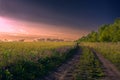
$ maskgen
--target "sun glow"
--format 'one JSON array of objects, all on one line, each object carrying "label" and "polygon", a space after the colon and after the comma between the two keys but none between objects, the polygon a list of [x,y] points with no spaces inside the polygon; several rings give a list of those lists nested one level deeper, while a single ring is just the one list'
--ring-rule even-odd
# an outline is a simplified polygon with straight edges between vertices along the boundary
[{"label": "sun glow", "polygon": [[[21,25],[14,20],[8,18],[0,17],[0,32],[4,32],[17,33],[28,33],[22,28],[23,24]],[[21,28],[19,28],[20,25]]]},{"label": "sun glow", "polygon": [[42,23],[38,24],[27,22],[19,21],[14,19],[3,17],[0,16],[0,32],[16,33],[29,34],[45,34],[49,35],[47,34],[52,32],[48,30],[51,30],[49,29],[48,29],[45,27],[50,25],[40,24]]},{"label": "sun glow", "polygon": [[24,34],[31,35],[35,35],[50,36],[60,38],[65,38],[76,39],[81,36],[87,33],[85,32],[87,31],[80,30],[82,31],[76,30],[71,29],[73,28],[68,28],[64,27],[66,28],[59,26],[53,25],[41,23],[37,23],[24,21],[11,18],[7,17],[4,17],[0,16],[0,32],[9,33],[14,33],[12,34],[18,33],[23,35]]},{"label": "sun glow", "polygon": [[0,32],[13,32],[14,31],[13,26],[8,22],[10,21],[4,18],[0,17]]}]

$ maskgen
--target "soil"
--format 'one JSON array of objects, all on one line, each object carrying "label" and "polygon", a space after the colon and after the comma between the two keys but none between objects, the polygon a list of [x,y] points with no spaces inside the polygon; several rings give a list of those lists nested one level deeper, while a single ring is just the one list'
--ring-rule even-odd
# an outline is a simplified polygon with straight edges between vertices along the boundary
[{"label": "soil", "polygon": [[108,60],[104,58],[101,54],[97,52],[93,49],[92,50],[92,51],[95,55],[100,61],[102,63],[104,72],[105,74],[105,78],[102,80],[120,80],[120,73],[118,69]]},{"label": "soil", "polygon": [[76,65],[78,65],[80,58],[81,52],[80,48],[77,52],[78,53],[75,53],[73,57],[64,63],[58,68],[57,69],[56,71],[49,73],[49,75],[48,76],[43,79],[45,80],[75,80],[74,77],[75,79],[74,74],[74,73],[76,69],[76,67],[75,69]]},{"label": "soil", "polygon": [[[73,74],[77,71],[76,66],[79,65],[80,56],[82,52],[82,51],[80,48],[77,52],[77,54],[76,52],[72,58],[68,60],[59,67],[54,71],[49,73],[43,80],[75,80],[75,75]],[[94,54],[99,60],[102,64],[103,70],[105,74],[105,77],[101,79],[104,80],[120,80],[120,73],[118,69],[117,71],[117,69],[111,62],[104,58],[101,54],[97,52],[93,49],[90,50],[94,53]]]}]

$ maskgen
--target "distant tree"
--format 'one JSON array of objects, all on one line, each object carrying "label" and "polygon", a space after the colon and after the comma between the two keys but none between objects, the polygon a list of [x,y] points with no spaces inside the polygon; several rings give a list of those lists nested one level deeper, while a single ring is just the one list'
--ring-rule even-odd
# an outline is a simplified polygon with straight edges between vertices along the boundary
[{"label": "distant tree", "polygon": [[26,40],[24,39],[20,39],[19,42],[24,42]]},{"label": "distant tree", "polygon": [[116,24],[120,24],[120,18],[117,18],[114,23]]},{"label": "distant tree", "polygon": [[45,41],[45,39],[43,38],[39,38],[41,39],[37,39],[37,41]]}]

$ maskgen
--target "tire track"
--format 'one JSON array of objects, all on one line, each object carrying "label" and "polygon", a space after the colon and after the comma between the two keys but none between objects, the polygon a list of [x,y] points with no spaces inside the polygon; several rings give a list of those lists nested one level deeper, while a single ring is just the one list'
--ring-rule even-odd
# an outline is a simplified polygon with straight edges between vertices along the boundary
[{"label": "tire track", "polygon": [[79,64],[80,57],[81,53],[81,49],[78,49],[77,53],[75,53],[75,55],[65,63],[63,64],[58,68],[57,69],[55,72],[48,73],[50,74],[42,80],[75,80],[74,77],[74,73],[76,69],[75,66]]},{"label": "tire track", "polygon": [[104,58],[101,54],[97,52],[93,49],[90,50],[94,53],[94,54],[100,61],[103,65],[105,74],[106,75],[104,79],[102,80],[120,80],[120,73],[118,69],[117,71],[117,69],[111,62]]}]

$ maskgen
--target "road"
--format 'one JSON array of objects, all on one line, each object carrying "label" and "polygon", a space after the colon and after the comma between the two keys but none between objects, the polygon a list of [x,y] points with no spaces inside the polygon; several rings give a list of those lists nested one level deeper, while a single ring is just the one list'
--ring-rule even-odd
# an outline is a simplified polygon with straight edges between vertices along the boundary
[{"label": "road", "polygon": [[97,52],[93,49],[91,49],[92,51],[99,60],[103,65],[105,74],[106,75],[104,80],[120,80],[120,73],[118,69],[117,71],[117,69],[110,61],[106,59],[98,52]]},{"label": "road", "polygon": [[61,65],[57,70],[51,73],[50,74],[49,76],[45,77],[45,79],[43,80],[75,80],[74,77],[74,73],[76,69],[75,66],[79,64],[80,56],[81,54],[81,50],[79,48],[76,54],[75,52],[75,55],[70,59],[66,62]]}]

